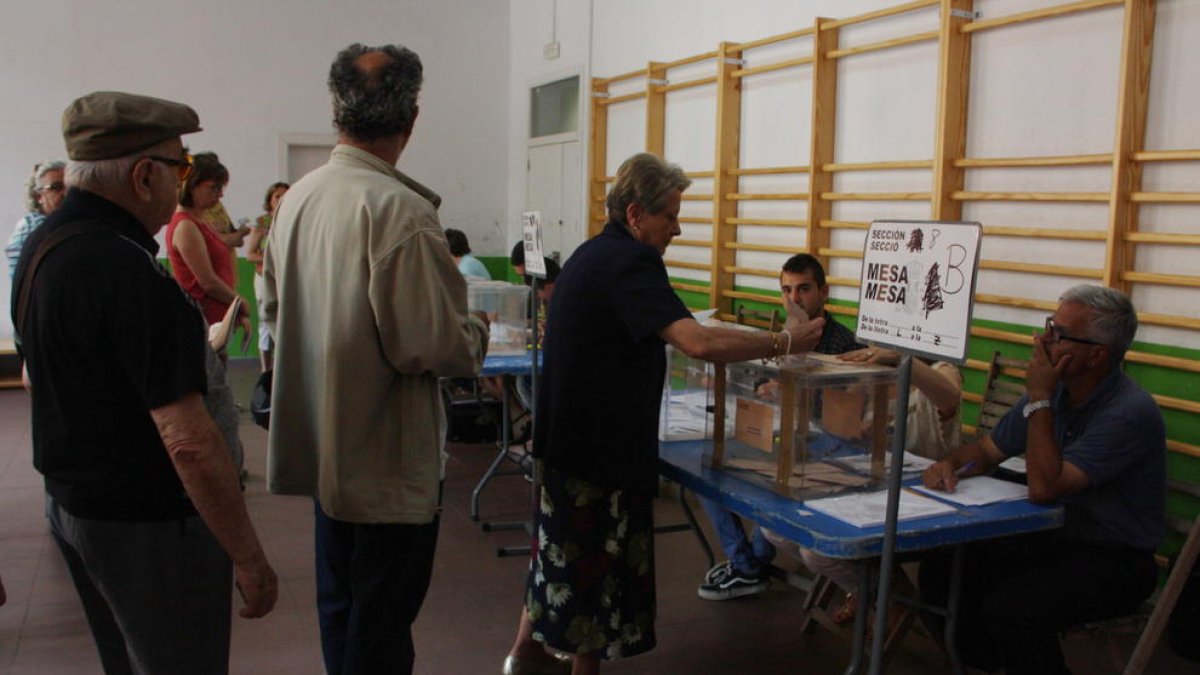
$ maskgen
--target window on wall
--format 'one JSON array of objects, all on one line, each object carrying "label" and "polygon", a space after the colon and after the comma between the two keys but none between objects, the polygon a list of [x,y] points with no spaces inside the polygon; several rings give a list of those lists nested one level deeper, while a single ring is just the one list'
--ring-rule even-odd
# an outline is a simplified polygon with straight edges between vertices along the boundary
[{"label": "window on wall", "polygon": [[578,110],[579,76],[568,78],[531,88],[530,138],[535,138],[578,131]]}]

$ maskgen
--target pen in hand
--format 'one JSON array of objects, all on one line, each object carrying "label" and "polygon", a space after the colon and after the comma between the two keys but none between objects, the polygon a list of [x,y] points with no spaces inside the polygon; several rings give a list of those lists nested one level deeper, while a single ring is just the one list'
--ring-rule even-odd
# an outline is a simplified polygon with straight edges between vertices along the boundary
[{"label": "pen in hand", "polygon": [[960,467],[955,471],[955,477],[962,477],[965,475],[975,467],[977,463],[974,459],[966,463]]}]

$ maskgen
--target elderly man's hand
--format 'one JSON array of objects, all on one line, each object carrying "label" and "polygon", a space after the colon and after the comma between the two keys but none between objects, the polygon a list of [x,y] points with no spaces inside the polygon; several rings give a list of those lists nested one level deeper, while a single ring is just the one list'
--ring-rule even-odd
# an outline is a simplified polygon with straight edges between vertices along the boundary
[{"label": "elderly man's hand", "polygon": [[264,556],[260,556],[244,564],[235,564],[236,585],[245,603],[244,607],[239,610],[239,615],[244,618],[261,618],[272,610],[277,600],[278,592],[278,583],[276,574]]},{"label": "elderly man's hand", "polygon": [[1043,334],[1035,333],[1033,337],[1033,348],[1031,352],[1030,363],[1026,373],[1026,390],[1031,401],[1050,399],[1064,371],[1069,365],[1074,357],[1070,354],[1062,354],[1059,358],[1057,363],[1053,363],[1050,358],[1050,351],[1052,345]]},{"label": "elderly man's hand", "polygon": [[959,478],[953,464],[948,461],[943,460],[935,463],[926,468],[922,475],[922,481],[925,487],[950,492],[954,491]]}]

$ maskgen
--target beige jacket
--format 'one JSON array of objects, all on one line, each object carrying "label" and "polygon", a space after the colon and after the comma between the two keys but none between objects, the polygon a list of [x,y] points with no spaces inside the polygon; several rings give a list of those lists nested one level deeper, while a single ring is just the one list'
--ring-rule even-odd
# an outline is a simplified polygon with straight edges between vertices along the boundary
[{"label": "beige jacket", "polygon": [[316,495],[325,513],[335,519],[360,523],[428,523],[435,516],[445,433],[445,421],[437,376],[473,376],[479,372],[488,339],[486,326],[467,312],[466,285],[451,256],[435,210],[441,199],[376,156],[346,145],[337,145],[328,163],[296,182],[283,201],[271,230],[264,263],[264,316],[277,339],[268,462],[268,487],[273,494]]}]

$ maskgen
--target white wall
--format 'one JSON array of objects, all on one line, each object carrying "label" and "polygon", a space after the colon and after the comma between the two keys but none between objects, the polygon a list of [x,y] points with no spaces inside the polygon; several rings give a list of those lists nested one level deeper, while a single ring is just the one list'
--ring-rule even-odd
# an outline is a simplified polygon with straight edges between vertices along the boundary
[{"label": "white wall", "polygon": [[[60,112],[75,97],[94,90],[117,88],[186,102],[198,110],[204,131],[184,139],[194,151],[215,150],[232,173],[224,202],[234,218],[257,216],[266,186],[280,177],[277,142],[281,133],[330,134],[331,107],[325,83],[330,63],[338,50],[352,43],[402,43],[420,54],[426,71],[419,120],[399,168],[443,195],[441,214],[444,225],[465,230],[474,242],[485,242],[505,219],[507,204],[505,168],[509,106],[508,3],[470,0],[354,0],[350,2],[295,0],[285,3],[214,0],[201,4],[178,0],[103,2],[88,0],[43,0],[31,3],[4,3],[0,36],[0,157],[0,238],[6,243],[13,224],[23,215],[22,187],[32,164],[45,157],[63,157]],[[10,336],[8,274],[0,275],[0,339]],[[488,255],[487,243],[475,247]]]},{"label": "white wall", "polygon": [[[1122,10],[1120,6],[976,34],[973,50],[968,155],[1000,157],[1110,152],[1114,141]],[[583,76],[605,77],[645,67],[646,61],[669,61],[716,49],[720,41],[749,41],[813,25],[815,16],[842,18],[900,4],[900,0],[745,0],[735,4],[712,0],[605,0],[589,4],[559,0],[559,32],[565,58],[556,63],[541,60],[541,44],[548,40],[552,0],[513,0],[510,86],[514,97],[509,139],[510,242],[516,240],[515,216],[523,199],[524,139],[528,113],[523,91],[537,78],[578,62]],[[938,48],[931,42],[847,58],[839,63],[837,161],[930,159],[933,150]],[[1152,148],[1200,148],[1200,128],[1190,118],[1200,106],[1200,52],[1194,48],[1194,36],[1200,33],[1200,2],[1159,2],[1146,146]],[[741,154],[743,167],[807,164],[811,80],[805,67],[744,80]],[[673,92],[667,98],[666,157],[689,170],[710,170],[713,163],[715,98],[712,86]],[[964,217],[995,225],[1104,230],[1107,216],[1105,204],[967,203]],[[993,170],[969,172],[967,189],[1006,191],[1109,191],[1110,168],[1103,166],[1073,169]],[[1103,245],[987,238],[983,258],[1097,268],[1103,265]],[[608,174],[626,157],[644,147],[644,102],[634,101],[609,108]],[[987,271],[981,274],[978,291],[1054,301],[1060,291],[1080,279]],[[852,46],[934,29],[937,10],[927,10],[841,29],[841,46]],[[838,173],[835,191],[929,191],[929,171]],[[1200,317],[1193,289],[1138,285],[1133,296],[1140,310]],[[840,202],[833,217],[846,220],[929,217],[929,204],[920,202]],[[1196,206],[1143,206],[1142,230],[1200,234]],[[1139,270],[1191,274],[1192,247],[1140,246]],[[1147,168],[1146,190],[1200,191],[1194,161]],[[975,7],[986,18],[1060,4],[1057,0],[976,0]],[[743,191],[806,192],[805,176],[753,177],[743,180]],[[746,53],[751,66],[809,53],[809,41],[800,40]],[[804,202],[744,204],[743,215],[804,219]],[[1042,312],[979,305],[975,316],[1030,325],[1040,323]],[[1198,332],[1143,327],[1139,339],[1200,348]],[[746,227],[741,235],[759,243],[803,245],[803,232]],[[738,265],[768,269],[782,262],[783,255],[739,252]],[[712,75],[711,62],[670,72],[673,81]],[[708,249],[674,247],[669,258],[708,262]],[[858,278],[858,262],[842,258],[831,265],[832,275]],[[861,248],[860,232],[835,232],[835,248]],[[684,225],[684,238],[708,239],[707,225]],[[684,215],[709,215],[707,203],[685,203]],[[613,87],[614,96],[644,87],[644,79]],[[772,286],[771,280],[740,276],[738,284]],[[672,268],[673,276],[707,278],[707,274]],[[708,193],[712,181],[696,180],[691,192]],[[853,289],[835,287],[833,296],[856,299]]]}]

